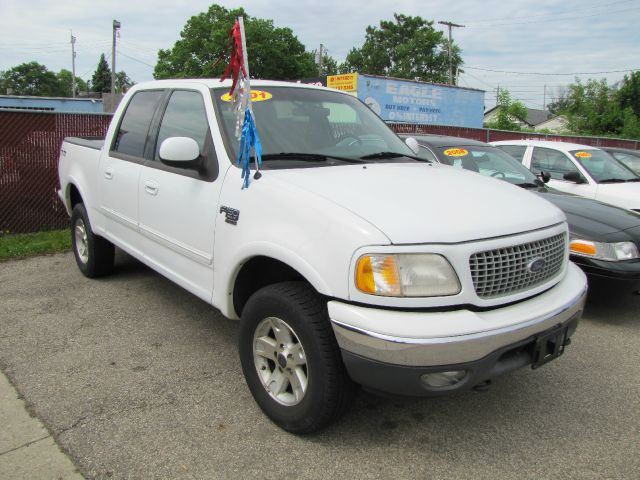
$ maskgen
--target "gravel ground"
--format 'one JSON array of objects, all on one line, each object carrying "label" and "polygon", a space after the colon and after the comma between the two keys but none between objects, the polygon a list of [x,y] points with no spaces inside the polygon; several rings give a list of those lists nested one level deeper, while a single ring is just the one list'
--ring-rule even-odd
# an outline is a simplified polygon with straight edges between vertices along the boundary
[{"label": "gravel ground", "polygon": [[592,287],[585,316],[564,356],[538,370],[523,369],[497,380],[490,390],[434,399],[385,399],[361,391],[346,418],[319,434],[300,438],[279,430],[263,415],[251,397],[241,374],[236,345],[238,326],[205,303],[125,255],[118,255],[116,275],[100,280],[88,280],[78,272],[71,253],[0,264],[0,366],[35,414],[47,427],[84,476],[99,479],[204,478],[435,478],[638,479],[640,468],[640,297],[625,289]]}]

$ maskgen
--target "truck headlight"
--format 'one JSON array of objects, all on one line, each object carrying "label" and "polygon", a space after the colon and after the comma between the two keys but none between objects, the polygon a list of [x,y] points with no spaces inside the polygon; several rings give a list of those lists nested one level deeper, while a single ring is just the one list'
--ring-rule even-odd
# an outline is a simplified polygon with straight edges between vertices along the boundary
[{"label": "truck headlight", "polygon": [[570,241],[570,252],[575,255],[599,259],[609,261],[615,261],[635,259],[640,257],[640,253],[637,246],[632,242],[620,242],[612,243],[596,242],[572,237]]},{"label": "truck headlight", "polygon": [[355,282],[358,289],[365,293],[374,295],[400,297],[425,297],[454,295],[460,292],[461,288],[459,279],[451,265],[443,256],[436,254],[368,254],[360,257],[357,262],[355,274]]}]

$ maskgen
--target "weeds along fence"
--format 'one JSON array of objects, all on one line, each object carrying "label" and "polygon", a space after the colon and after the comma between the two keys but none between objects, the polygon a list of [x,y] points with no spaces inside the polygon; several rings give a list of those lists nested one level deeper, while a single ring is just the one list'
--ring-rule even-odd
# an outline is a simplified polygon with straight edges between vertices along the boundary
[{"label": "weeds along fence", "polygon": [[[111,118],[111,114],[82,114],[24,111],[0,110],[0,235],[11,233],[24,233],[65,228],[68,224],[68,217],[56,193],[58,186],[57,167],[61,142],[66,136],[105,136]],[[564,136],[444,126],[424,125],[390,124],[397,133],[449,135],[485,141],[493,141],[524,138],[539,138],[601,146],[614,146],[639,149],[639,141],[594,137]]]},{"label": "weeds along fence", "polygon": [[63,138],[67,136],[104,136],[108,127],[111,115],[58,113],[23,111],[0,111],[0,234],[13,233],[23,233],[64,228],[68,225],[68,218],[63,206],[57,197],[56,190],[58,186],[57,168],[60,148]]}]

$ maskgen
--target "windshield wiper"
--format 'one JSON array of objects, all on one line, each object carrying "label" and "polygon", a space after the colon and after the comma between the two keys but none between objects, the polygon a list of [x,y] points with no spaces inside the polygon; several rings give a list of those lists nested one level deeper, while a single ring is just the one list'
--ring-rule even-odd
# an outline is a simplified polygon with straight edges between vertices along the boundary
[{"label": "windshield wiper", "polygon": [[363,163],[358,159],[332,155],[309,153],[287,152],[281,152],[279,153],[265,154],[261,156],[262,160],[296,160],[314,162],[325,162],[330,159],[334,159],[350,163]]},{"label": "windshield wiper", "polygon": [[533,188],[540,188],[544,187],[544,185],[541,181],[541,184],[525,182],[524,183],[520,183],[516,184],[518,186],[526,189]]},{"label": "windshield wiper", "polygon": [[625,180],[628,182],[640,182],[640,178],[634,178],[630,179]]},{"label": "windshield wiper", "polygon": [[622,183],[626,182],[626,180],[619,178],[609,178],[607,179],[599,180],[598,184],[599,183]]},{"label": "windshield wiper", "polygon": [[366,155],[360,157],[360,159],[366,160],[369,159],[376,159],[397,158],[402,157],[407,155],[401,153],[391,152],[383,151],[385,152],[378,152]]}]

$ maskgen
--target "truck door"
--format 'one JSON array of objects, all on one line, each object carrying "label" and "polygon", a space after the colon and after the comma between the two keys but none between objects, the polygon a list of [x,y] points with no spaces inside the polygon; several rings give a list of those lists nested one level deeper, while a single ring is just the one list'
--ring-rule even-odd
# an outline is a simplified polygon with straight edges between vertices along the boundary
[{"label": "truck door", "polygon": [[[172,90],[158,126],[153,157],[142,166],[139,184],[139,223],[145,254],[156,268],[174,281],[206,301],[210,301],[213,289],[213,248],[216,211],[222,180],[218,175],[218,164],[209,127],[216,124],[208,90]],[[161,161],[159,156],[160,144],[169,137],[191,137],[199,145],[202,165],[200,169],[169,166]],[[210,99],[205,102],[203,93]]]},{"label": "truck door", "polygon": [[148,90],[134,93],[125,110],[101,161],[100,168],[101,202],[100,209],[106,219],[106,230],[126,250],[140,253],[138,197],[138,187],[140,174],[145,158],[145,154],[152,121],[166,92],[165,90]]}]

